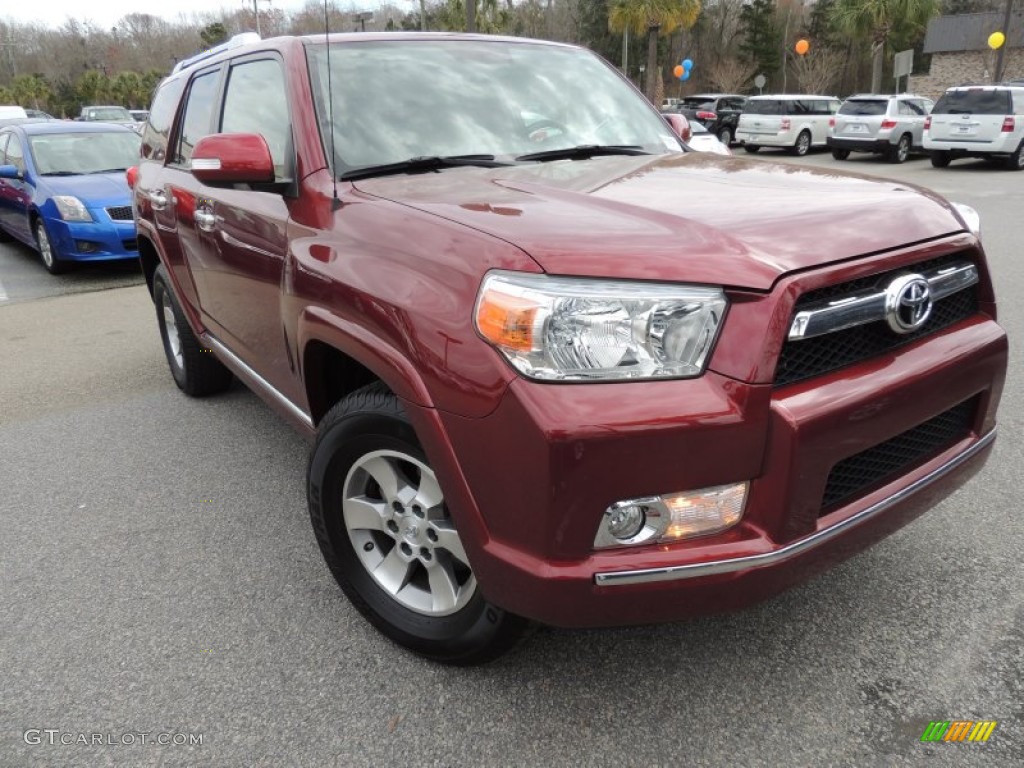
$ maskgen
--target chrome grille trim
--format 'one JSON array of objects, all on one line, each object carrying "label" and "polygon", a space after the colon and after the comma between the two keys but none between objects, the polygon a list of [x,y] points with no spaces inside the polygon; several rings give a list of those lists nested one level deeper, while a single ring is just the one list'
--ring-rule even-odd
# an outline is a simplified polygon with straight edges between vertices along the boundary
[{"label": "chrome grille trim", "polygon": [[[833,298],[820,301],[796,313],[787,338],[794,341],[825,335],[849,328],[884,320],[886,316],[886,290],[875,290],[867,293],[855,294],[837,299]],[[972,263],[963,261],[925,272],[921,275],[928,281],[932,300],[937,301],[977,284],[979,280],[978,268]]]}]

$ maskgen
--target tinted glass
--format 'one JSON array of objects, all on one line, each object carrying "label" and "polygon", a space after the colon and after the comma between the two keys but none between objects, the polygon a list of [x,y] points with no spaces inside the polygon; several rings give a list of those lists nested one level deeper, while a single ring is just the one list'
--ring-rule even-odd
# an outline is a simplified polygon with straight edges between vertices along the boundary
[{"label": "tinted glass", "polygon": [[753,114],[774,115],[784,114],[782,101],[766,99],[767,100],[751,100],[746,103],[743,110],[744,112]]},{"label": "tinted glass", "polygon": [[703,98],[687,97],[682,100],[682,104],[688,107],[696,109],[705,109],[710,111],[714,111],[715,105],[714,100],[710,100]]},{"label": "tinted glass", "polygon": [[232,67],[227,86],[221,128],[222,133],[256,133],[262,135],[268,144],[278,177],[287,176],[291,149],[291,130],[283,72],[276,58],[245,62]]},{"label": "tinted glass", "polygon": [[330,55],[333,121],[328,113],[326,45],[319,41],[307,42],[308,58],[322,135],[329,147],[332,127],[338,169],[372,166],[423,156],[486,154],[502,158],[581,145],[627,144],[653,153],[683,150],[662,117],[602,59],[582,49],[522,42],[463,40],[411,40],[334,43]]},{"label": "tinted glass", "polygon": [[174,80],[167,81],[159,87],[154,98],[143,133],[142,155],[157,160],[163,160],[167,149],[168,135],[176,113],[178,103],[186,81],[185,77],[180,77]]},{"label": "tinted glass", "polygon": [[1012,113],[1010,95],[1009,91],[1002,91],[974,89],[968,90],[949,91],[942,96],[936,104],[932,111],[936,114],[982,114],[1003,115]]},{"label": "tinted glass", "polygon": [[886,114],[888,102],[885,100],[848,100],[842,104],[839,110],[839,114],[846,115],[874,116]]},{"label": "tinted glass", "polygon": [[898,111],[900,115],[909,116],[923,116],[925,112],[920,104],[913,101],[900,101],[898,104]]},{"label": "tinted glass", "polygon": [[52,134],[43,134],[30,137],[29,141],[36,168],[40,175],[66,175],[112,173],[122,172],[138,162],[141,139],[135,132],[129,131]]},{"label": "tinted glass", "polygon": [[219,72],[210,72],[194,79],[188,96],[175,162],[182,164],[186,163],[191,159],[193,148],[198,140],[212,132],[212,119],[217,91]]}]

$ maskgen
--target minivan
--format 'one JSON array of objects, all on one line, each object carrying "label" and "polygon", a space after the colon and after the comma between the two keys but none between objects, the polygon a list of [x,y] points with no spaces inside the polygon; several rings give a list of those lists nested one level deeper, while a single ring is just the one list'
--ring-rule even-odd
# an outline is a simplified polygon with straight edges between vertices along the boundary
[{"label": "minivan", "polygon": [[830,119],[839,109],[841,102],[837,97],[813,95],[763,95],[750,97],[747,101],[739,118],[735,139],[742,143],[746,152],[755,153],[763,146],[788,148],[794,155],[803,156],[813,147],[825,147],[827,139]]}]

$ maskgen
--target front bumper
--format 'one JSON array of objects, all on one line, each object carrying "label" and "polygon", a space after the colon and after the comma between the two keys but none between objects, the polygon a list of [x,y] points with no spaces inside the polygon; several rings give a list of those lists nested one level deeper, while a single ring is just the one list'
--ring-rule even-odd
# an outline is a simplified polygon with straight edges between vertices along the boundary
[{"label": "front bumper", "polygon": [[46,221],[47,231],[58,259],[66,261],[100,261],[138,258],[138,248],[134,221],[117,221],[109,219],[91,222],[68,222],[56,217],[49,217]]}]

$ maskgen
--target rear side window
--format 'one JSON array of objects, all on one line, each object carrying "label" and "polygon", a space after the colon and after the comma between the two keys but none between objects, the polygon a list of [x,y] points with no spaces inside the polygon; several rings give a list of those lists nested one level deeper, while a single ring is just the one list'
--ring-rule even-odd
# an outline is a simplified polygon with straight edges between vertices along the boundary
[{"label": "rear side window", "polygon": [[6,150],[5,157],[5,164],[15,165],[19,172],[25,173],[25,164],[23,150],[20,139],[11,133]]},{"label": "rear side window", "polygon": [[150,111],[148,122],[144,128],[141,152],[143,157],[159,161],[163,160],[166,154],[169,133],[186,80],[183,76],[166,82],[159,87],[154,97]]},{"label": "rear side window", "polygon": [[1010,91],[976,89],[978,90],[969,90],[948,91],[938,101],[932,111],[936,114],[980,114],[1001,115],[1012,114]]},{"label": "rear side window", "polygon": [[873,116],[886,114],[887,104],[888,102],[884,100],[848,100],[842,104],[839,110],[839,114],[846,115]]},{"label": "rear side window", "polygon": [[782,107],[782,102],[778,100],[768,100],[752,100],[747,102],[744,108],[744,112],[753,114],[772,115],[779,115],[784,113]]},{"label": "rear side window", "polygon": [[690,108],[699,109],[713,110],[715,106],[715,101],[702,98],[697,98],[689,97],[682,100],[683,105]]}]

